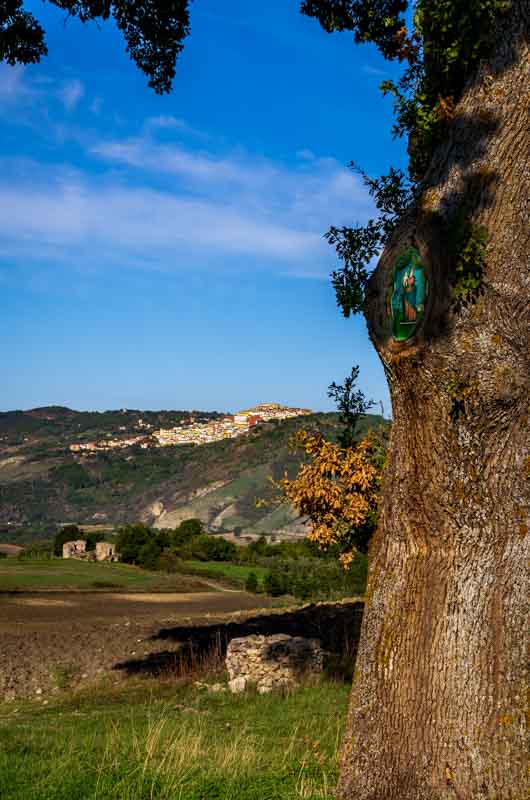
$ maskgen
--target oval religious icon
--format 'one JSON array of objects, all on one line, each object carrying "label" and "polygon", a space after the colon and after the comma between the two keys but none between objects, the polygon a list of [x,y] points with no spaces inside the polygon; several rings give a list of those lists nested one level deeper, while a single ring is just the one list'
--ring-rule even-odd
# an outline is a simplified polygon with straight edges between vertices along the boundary
[{"label": "oval religious icon", "polygon": [[392,321],[392,336],[397,341],[404,341],[414,335],[424,315],[425,303],[428,290],[428,283],[419,253],[415,248],[411,247],[401,254],[395,263],[392,284],[389,290],[389,311]]}]

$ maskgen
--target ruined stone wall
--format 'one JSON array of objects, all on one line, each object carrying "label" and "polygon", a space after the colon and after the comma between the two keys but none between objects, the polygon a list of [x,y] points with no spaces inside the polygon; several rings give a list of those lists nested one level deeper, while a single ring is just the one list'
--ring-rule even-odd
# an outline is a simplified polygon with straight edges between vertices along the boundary
[{"label": "ruined stone wall", "polygon": [[86,558],[86,540],[72,540],[74,541],[65,542],[63,545],[63,558]]},{"label": "ruined stone wall", "polygon": [[324,653],[318,639],[309,639],[302,637],[293,637],[286,634],[277,634],[269,637],[256,635],[231,640],[227,648],[226,665],[230,677],[229,686],[232,692],[243,692],[249,685],[256,686],[259,693],[269,692],[276,688],[296,685],[304,675],[322,672]]},{"label": "ruined stone wall", "polygon": [[115,544],[109,542],[101,541],[96,543],[95,550],[95,557],[96,561],[117,561],[118,559],[116,552]]}]

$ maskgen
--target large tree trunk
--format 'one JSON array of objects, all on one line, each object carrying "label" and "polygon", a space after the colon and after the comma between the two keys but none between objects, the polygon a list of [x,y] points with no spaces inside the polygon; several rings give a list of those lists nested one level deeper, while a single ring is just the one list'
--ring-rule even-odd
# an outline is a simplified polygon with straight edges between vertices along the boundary
[{"label": "large tree trunk", "polygon": [[[371,282],[366,312],[371,336],[385,367],[392,397],[393,423],[379,529],[373,544],[365,614],[342,761],[339,797],[360,800],[520,800],[526,797],[526,756],[524,736],[525,656],[530,469],[528,428],[530,387],[530,287],[528,193],[528,92],[530,65],[525,38],[528,22],[528,3],[515,0],[499,31],[497,55],[465,92],[442,148],[434,156],[425,206],[406,220],[386,250]],[[446,238],[458,206],[489,231],[483,295],[467,307],[456,309],[451,301],[451,263]],[[393,341],[385,301],[395,259],[407,244],[418,248],[428,274],[430,288],[423,321],[415,336],[404,342]]]}]

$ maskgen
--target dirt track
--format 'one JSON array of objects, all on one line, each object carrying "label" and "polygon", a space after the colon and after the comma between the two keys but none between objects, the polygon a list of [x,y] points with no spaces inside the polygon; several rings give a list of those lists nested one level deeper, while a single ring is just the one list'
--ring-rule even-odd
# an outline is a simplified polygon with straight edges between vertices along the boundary
[{"label": "dirt track", "polygon": [[159,630],[169,624],[184,624],[188,622],[206,622],[236,618],[238,612],[270,606],[270,600],[240,592],[208,592],[177,594],[48,592],[0,594],[0,698],[12,699],[18,696],[38,694],[43,697],[67,683],[75,685],[99,679],[103,674],[110,674],[113,680],[120,680],[121,673],[115,670],[115,665],[132,657],[143,657],[162,649],[178,653],[181,645],[177,642],[162,642],[156,638]]}]

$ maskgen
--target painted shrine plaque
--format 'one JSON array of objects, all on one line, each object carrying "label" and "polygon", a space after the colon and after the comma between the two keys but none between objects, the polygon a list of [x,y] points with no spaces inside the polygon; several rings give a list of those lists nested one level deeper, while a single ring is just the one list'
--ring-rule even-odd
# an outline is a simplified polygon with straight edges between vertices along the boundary
[{"label": "painted shrine plaque", "polygon": [[402,253],[396,261],[393,274],[392,282],[388,295],[388,310],[392,320],[392,336],[397,341],[403,341],[409,339],[416,331],[424,316],[425,302],[428,291],[428,283],[419,253],[416,249],[411,247]]}]

